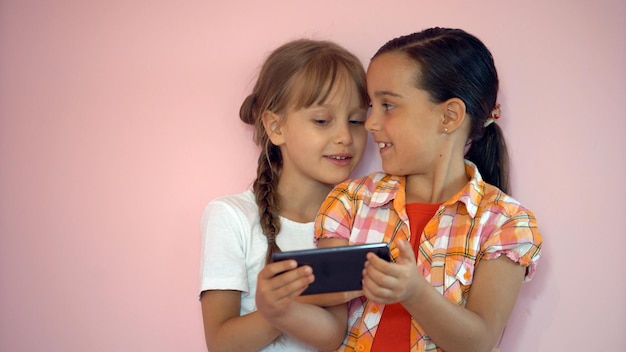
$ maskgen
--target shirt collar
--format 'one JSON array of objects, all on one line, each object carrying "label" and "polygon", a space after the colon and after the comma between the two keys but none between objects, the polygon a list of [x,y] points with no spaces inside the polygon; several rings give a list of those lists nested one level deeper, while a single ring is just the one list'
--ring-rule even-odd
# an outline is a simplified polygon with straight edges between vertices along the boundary
[{"label": "shirt collar", "polygon": [[470,178],[469,182],[455,195],[442,204],[446,206],[452,205],[458,202],[464,204],[469,215],[473,218],[475,217],[478,211],[478,206],[484,197],[485,191],[485,184],[475,164],[465,159],[465,167],[466,173]]},{"label": "shirt collar", "polygon": [[[469,182],[456,194],[441,205],[446,206],[453,205],[458,202],[464,204],[469,215],[474,218],[478,210],[478,206],[484,196],[485,190],[485,184],[475,164],[465,159],[465,169],[466,173],[470,178]],[[395,199],[405,205],[405,195],[406,177],[402,176],[385,175],[377,184],[375,189],[372,194],[370,207],[379,207]]]}]

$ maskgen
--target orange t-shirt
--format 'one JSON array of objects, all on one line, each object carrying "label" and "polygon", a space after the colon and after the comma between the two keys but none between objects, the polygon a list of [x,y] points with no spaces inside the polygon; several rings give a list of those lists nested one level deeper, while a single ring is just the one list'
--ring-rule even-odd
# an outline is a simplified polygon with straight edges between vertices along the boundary
[{"label": "orange t-shirt", "polygon": [[[371,352],[395,351],[410,351],[410,343],[411,316],[400,303],[386,305],[374,338]],[[410,203],[405,205],[409,221],[411,235],[410,239],[416,258],[419,244],[419,239],[426,225],[432,218],[441,204]]]}]

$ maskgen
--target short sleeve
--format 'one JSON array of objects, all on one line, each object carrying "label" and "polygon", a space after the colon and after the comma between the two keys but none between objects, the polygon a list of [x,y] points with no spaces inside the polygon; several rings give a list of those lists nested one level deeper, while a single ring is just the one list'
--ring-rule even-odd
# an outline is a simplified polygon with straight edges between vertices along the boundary
[{"label": "short sleeve", "polygon": [[244,247],[245,229],[242,219],[242,214],[238,214],[238,211],[226,203],[218,201],[213,201],[206,206],[202,214],[201,227],[202,242],[200,276],[200,292],[213,289],[249,291]]},{"label": "short sleeve", "polygon": [[523,210],[511,217],[492,233],[482,246],[483,259],[495,259],[503,255],[505,255],[514,262],[526,267],[526,273],[524,281],[529,281],[533,276],[535,272],[537,263],[541,255],[542,238],[538,231],[536,220],[532,212],[528,210]]},{"label": "short sleeve", "polygon": [[329,194],[321,206],[315,221],[315,241],[325,238],[339,238],[349,240],[353,221],[353,215],[348,196],[346,191],[347,183],[343,183],[336,186]]}]

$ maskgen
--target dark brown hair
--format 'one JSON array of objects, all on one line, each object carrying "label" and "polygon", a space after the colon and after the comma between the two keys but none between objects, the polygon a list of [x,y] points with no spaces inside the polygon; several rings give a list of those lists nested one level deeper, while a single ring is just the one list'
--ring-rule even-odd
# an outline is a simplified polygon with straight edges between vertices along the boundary
[{"label": "dark brown hair", "polygon": [[275,240],[280,230],[280,221],[278,216],[280,207],[277,191],[278,181],[282,167],[282,157],[280,149],[271,143],[263,125],[262,114],[268,111],[284,116],[289,110],[296,110],[324,102],[335,86],[346,77],[353,81],[359,93],[361,104],[365,107],[368,102],[364,69],[358,58],[334,42],[300,39],[286,43],[275,50],[268,56],[261,69],[252,92],[244,101],[240,109],[240,117],[242,121],[255,127],[254,140],[262,149],[258,159],[257,175],[253,185],[253,189],[258,207],[261,228],[268,241],[267,263],[271,257],[272,253],[281,251]]},{"label": "dark brown hair", "polygon": [[496,186],[506,193],[509,193],[509,158],[502,131],[496,123],[485,124],[495,106],[499,85],[499,80],[492,55],[485,45],[476,37],[460,29],[432,28],[393,39],[380,48],[373,58],[388,52],[401,52],[420,66],[415,86],[428,92],[433,102],[440,103],[455,97],[464,101],[471,123],[468,139],[470,145],[464,157],[476,164],[484,180]]}]

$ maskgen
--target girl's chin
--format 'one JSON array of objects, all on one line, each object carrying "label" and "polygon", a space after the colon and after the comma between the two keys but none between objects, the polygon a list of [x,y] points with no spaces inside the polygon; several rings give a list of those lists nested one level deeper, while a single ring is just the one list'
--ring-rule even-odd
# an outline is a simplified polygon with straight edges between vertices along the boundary
[{"label": "girl's chin", "polygon": [[405,176],[407,172],[406,169],[396,167],[391,165],[385,166],[385,164],[383,164],[382,167],[383,171],[387,174],[399,176]]}]

